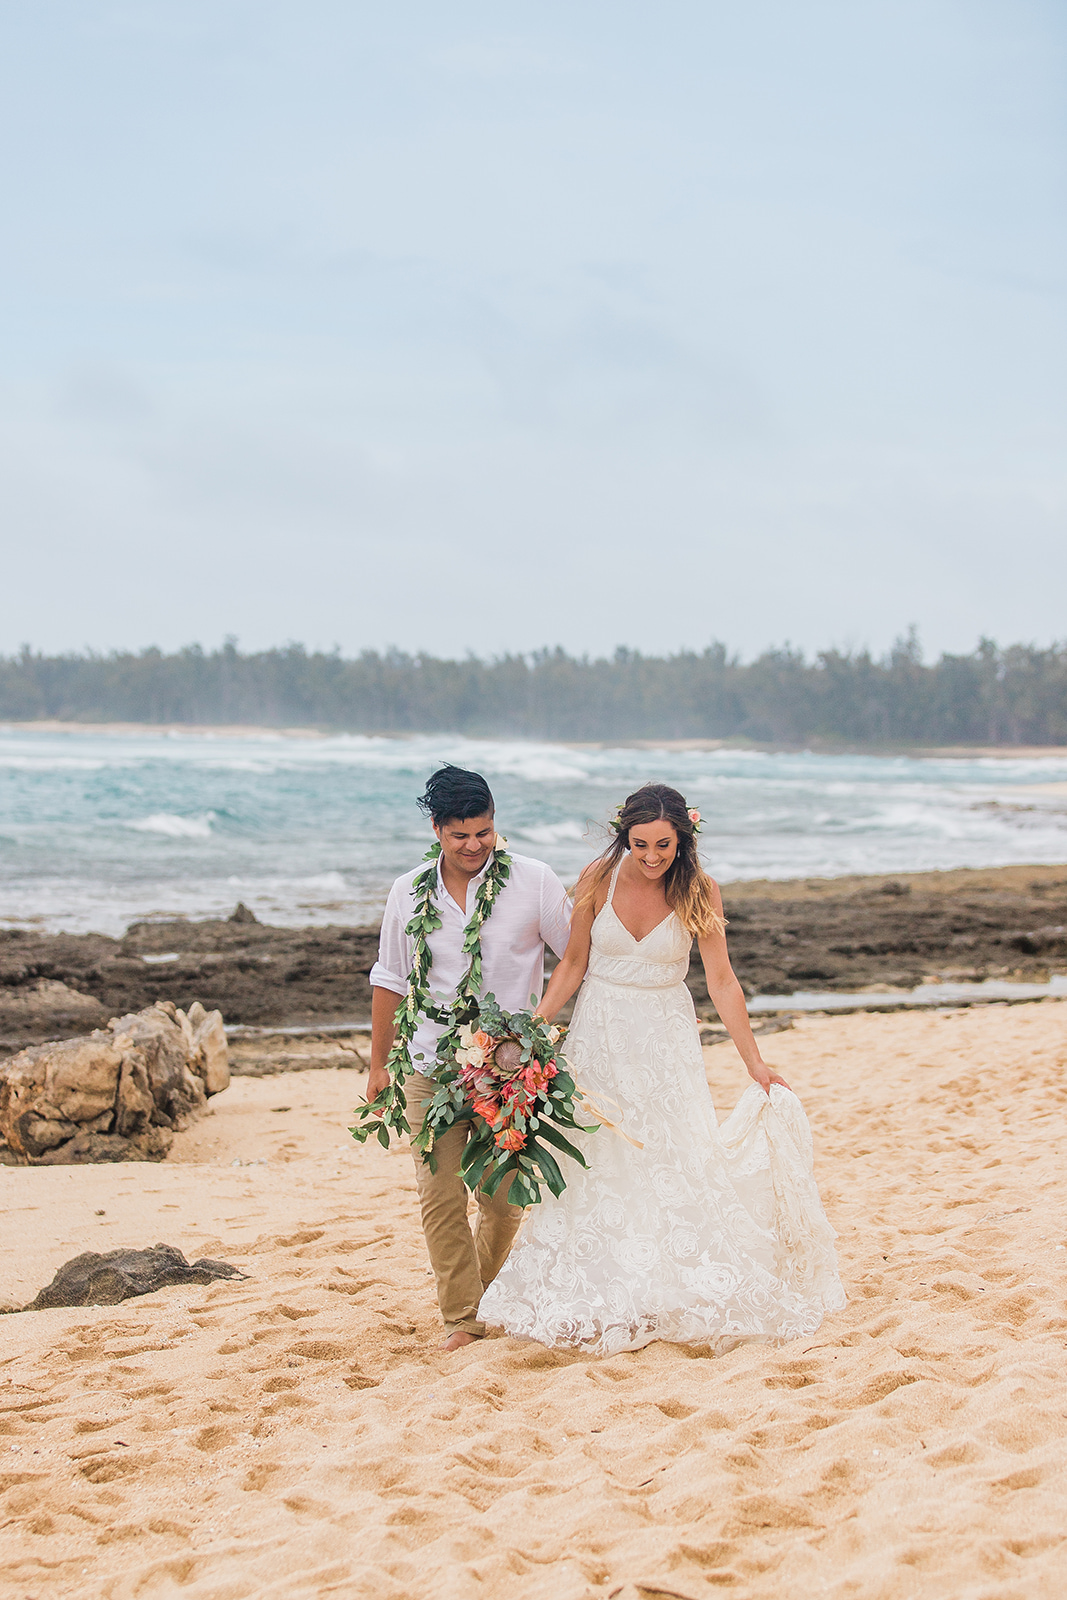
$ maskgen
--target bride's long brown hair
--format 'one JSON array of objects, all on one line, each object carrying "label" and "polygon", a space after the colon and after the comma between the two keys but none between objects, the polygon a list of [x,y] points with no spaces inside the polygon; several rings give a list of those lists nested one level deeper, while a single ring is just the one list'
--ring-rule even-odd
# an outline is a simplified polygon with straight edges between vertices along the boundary
[{"label": "bride's long brown hair", "polygon": [[615,836],[608,848],[599,859],[577,899],[576,910],[587,905],[630,847],[629,836],[632,827],[662,820],[667,821],[675,830],[677,837],[677,853],[663,881],[666,901],[688,932],[699,938],[724,930],[724,922],[716,907],[712,882],[700,863],[696,845],[695,827],[683,796],[671,786],[649,783],[628,796],[613,824]]}]

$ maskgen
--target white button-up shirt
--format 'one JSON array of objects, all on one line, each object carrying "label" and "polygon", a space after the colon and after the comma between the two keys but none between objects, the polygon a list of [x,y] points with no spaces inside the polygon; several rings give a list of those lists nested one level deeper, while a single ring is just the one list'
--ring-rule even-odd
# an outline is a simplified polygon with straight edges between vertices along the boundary
[{"label": "white button-up shirt", "polygon": [[[482,966],[482,993],[492,993],[507,1012],[529,1008],[531,994],[540,997],[544,980],[544,944],[562,958],[568,941],[572,907],[561,881],[545,863],[510,852],[511,872],[481,930]],[[468,884],[465,910],[461,910],[444,885],[438,860],[435,903],[443,925],[427,939],[432,961],[426,984],[436,1004],[449,1005],[470,962],[462,949],[463,934],[475,907],[476,896],[493,856]],[[394,881],[382,920],[378,959],[370,973],[370,986],[406,994],[416,941],[404,932],[415,911],[414,878],[425,869],[421,865]],[[430,1075],[435,1071],[437,1042],[443,1028],[422,1016],[410,1049],[416,1068]]]}]

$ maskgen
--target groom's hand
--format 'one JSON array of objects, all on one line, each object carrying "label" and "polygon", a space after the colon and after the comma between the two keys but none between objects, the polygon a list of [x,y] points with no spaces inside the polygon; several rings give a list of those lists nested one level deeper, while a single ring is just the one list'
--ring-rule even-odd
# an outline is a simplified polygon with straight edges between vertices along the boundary
[{"label": "groom's hand", "polygon": [[369,1070],[366,1091],[366,1099],[368,1103],[373,1102],[383,1090],[390,1085],[390,1076],[384,1067],[372,1065]]}]

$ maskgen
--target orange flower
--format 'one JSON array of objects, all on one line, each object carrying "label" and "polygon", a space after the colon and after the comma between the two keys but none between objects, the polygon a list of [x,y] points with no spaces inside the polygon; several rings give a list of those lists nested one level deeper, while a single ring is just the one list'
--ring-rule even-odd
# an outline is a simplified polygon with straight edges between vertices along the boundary
[{"label": "orange flower", "polygon": [[473,1111],[489,1123],[494,1122],[499,1113],[499,1105],[491,1099],[484,1098],[473,1101]]},{"label": "orange flower", "polygon": [[473,1035],[473,1042],[478,1048],[487,1053],[492,1045],[495,1043],[494,1039],[483,1030],[480,1030]]},{"label": "orange flower", "polygon": [[545,1088],[548,1082],[557,1075],[558,1070],[554,1061],[542,1064],[535,1061],[520,1074],[528,1094],[532,1096]]},{"label": "orange flower", "polygon": [[499,1131],[495,1136],[495,1142],[498,1147],[510,1151],[516,1151],[522,1149],[526,1143],[526,1135],[515,1128],[510,1128]]}]

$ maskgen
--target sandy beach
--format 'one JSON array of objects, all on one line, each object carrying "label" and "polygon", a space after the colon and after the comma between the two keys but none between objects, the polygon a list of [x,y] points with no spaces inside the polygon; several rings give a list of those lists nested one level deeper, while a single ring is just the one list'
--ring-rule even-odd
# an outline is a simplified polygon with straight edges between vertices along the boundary
[{"label": "sandy beach", "polygon": [[[3,1520],[1,1596],[135,1597],[513,1597],[517,1600],[806,1595],[876,1600],[1059,1600],[1067,1519],[1065,1344],[1067,1340],[1067,1211],[1062,1190],[1067,1008],[1048,1003],[945,1013],[805,1018],[766,1051],[803,1099],[814,1128],[820,1184],[839,1239],[849,1304],[812,1338],[780,1348],[748,1345],[722,1357],[662,1344],[602,1361],[498,1338],[443,1356],[407,1152],[354,1147],[344,1130],[363,1078],[353,1068],[237,1078],[161,1164],[0,1170],[4,1205],[0,1294],[22,1305],[76,1252],[164,1242],[236,1263],[248,1280],[164,1291],[114,1307],[19,1313],[2,1321]],[[730,1045],[705,1051],[720,1116],[737,1100],[744,1072]]]}]

